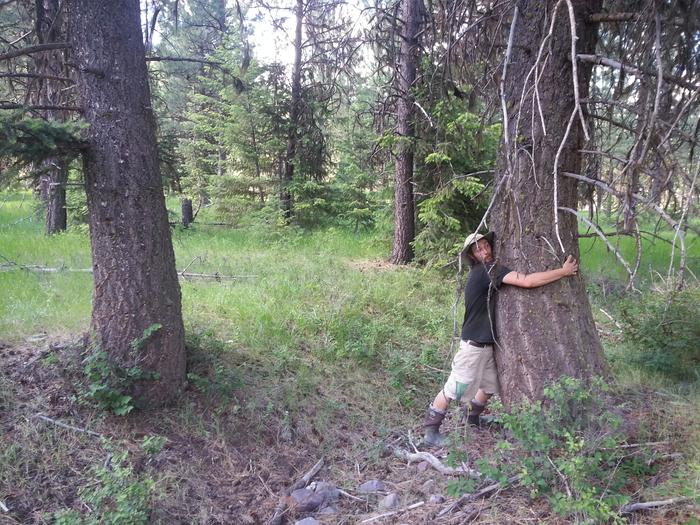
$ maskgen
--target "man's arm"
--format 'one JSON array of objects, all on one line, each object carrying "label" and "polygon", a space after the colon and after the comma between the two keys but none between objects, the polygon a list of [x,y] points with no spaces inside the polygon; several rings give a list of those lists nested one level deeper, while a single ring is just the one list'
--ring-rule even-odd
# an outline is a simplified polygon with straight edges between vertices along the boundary
[{"label": "man's arm", "polygon": [[506,284],[524,288],[535,288],[549,284],[565,277],[571,276],[576,274],[579,266],[577,261],[570,255],[569,255],[561,268],[557,269],[529,274],[523,274],[518,272],[512,271],[505,275],[502,282]]}]

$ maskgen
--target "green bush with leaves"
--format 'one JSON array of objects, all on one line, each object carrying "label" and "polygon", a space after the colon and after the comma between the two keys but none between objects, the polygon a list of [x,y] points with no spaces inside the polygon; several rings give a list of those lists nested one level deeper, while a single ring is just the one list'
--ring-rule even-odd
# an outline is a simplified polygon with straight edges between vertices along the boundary
[{"label": "green bush with leaves", "polygon": [[[97,348],[92,348],[83,360],[83,372],[88,382],[87,389],[82,395],[83,398],[91,399],[103,410],[119,415],[125,415],[133,410],[132,396],[127,394],[137,381],[157,379],[157,375],[151,372],[145,371],[139,366],[124,367],[119,365],[111,360],[106,352]],[[155,323],[145,329],[141,336],[131,341],[131,346],[134,352],[138,352],[148,339],[156,332],[162,328],[161,324]]]},{"label": "green bush with leaves", "polygon": [[110,442],[104,441],[103,446],[109,455],[104,465],[94,466],[92,470],[94,481],[80,489],[79,494],[87,513],[82,514],[74,510],[67,510],[56,513],[54,517],[56,525],[141,525],[149,522],[151,501],[156,483],[152,478],[135,474],[132,467],[128,462],[128,452],[124,450],[117,450]]},{"label": "green bush with leaves", "polygon": [[625,451],[619,447],[625,438],[620,431],[620,418],[604,408],[606,385],[600,378],[588,385],[578,379],[563,377],[557,382],[544,388],[544,402],[522,402],[500,417],[500,422],[511,437],[498,443],[493,455],[478,461],[479,470],[488,478],[503,482],[511,476],[519,475],[519,483],[528,489],[532,498],[546,496],[554,512],[564,517],[597,522],[622,523],[619,510],[630,498],[621,490],[631,477],[647,475],[652,471],[642,455],[625,455]]},{"label": "green bush with leaves", "polygon": [[664,375],[675,380],[695,382],[700,383],[700,330],[700,287],[695,286],[681,291],[669,291],[646,294],[625,300],[620,308],[620,319],[624,324],[622,335],[630,350],[628,357],[633,364],[648,371]]}]

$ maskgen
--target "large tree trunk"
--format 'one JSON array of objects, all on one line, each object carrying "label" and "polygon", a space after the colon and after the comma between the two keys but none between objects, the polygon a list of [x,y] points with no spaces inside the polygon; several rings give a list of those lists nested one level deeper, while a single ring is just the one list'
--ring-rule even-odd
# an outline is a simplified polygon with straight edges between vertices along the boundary
[{"label": "large tree trunk", "polygon": [[[66,187],[68,168],[65,160],[59,157],[53,157],[43,161],[39,167],[40,195],[46,207],[45,232],[50,235],[65,230],[67,226],[66,201]],[[64,40],[64,24],[58,0],[39,0],[35,3],[36,11],[36,35],[40,44],[54,43]],[[38,105],[62,106],[66,101],[66,84],[54,78],[37,78],[32,88],[32,101]],[[67,77],[71,74],[66,64],[66,50],[61,49],[42,52],[34,55],[36,74],[52,77]],[[57,110],[43,110],[42,115],[48,120],[65,121],[69,118],[65,111]]]},{"label": "large tree trunk", "polygon": [[[185,380],[185,353],[180,288],[178,282],[158,159],[153,117],[139,17],[139,0],[100,2],[89,0],[68,0],[70,37],[76,63],[80,72],[79,89],[84,116],[89,124],[87,150],[83,155],[92,249],[94,282],[91,326],[93,341],[115,363],[123,367],[139,366],[145,371],[157,373],[156,379],[138,381],[130,391],[139,406],[157,406],[172,401]],[[144,335],[144,331],[156,324],[163,325],[141,344],[131,344]]]},{"label": "large tree trunk", "polygon": [[418,37],[420,14],[420,0],[403,0],[401,17],[404,23],[401,39],[398,78],[397,130],[399,138],[395,172],[394,235],[391,262],[395,264],[406,264],[413,259],[413,249],[411,244],[415,237],[415,211],[413,187],[414,139],[415,135],[414,122],[414,103],[411,91],[416,78],[416,73],[419,57]]},{"label": "large tree trunk", "polygon": [[[540,62],[538,92],[547,133],[542,128],[533,85],[534,73],[524,82],[537,58],[540,45],[548,30],[556,0],[520,0],[508,73],[505,82],[505,94],[510,123],[499,158],[497,185],[502,185],[495,202],[496,257],[502,263],[514,270],[528,273],[560,267],[567,253],[579,258],[576,215],[562,211],[558,212],[558,236],[555,221],[555,192],[558,206],[577,210],[577,189],[575,180],[559,175],[555,183],[555,159],[575,106],[571,57],[571,36],[566,2],[560,2],[552,37],[544,47],[544,53]],[[565,375],[586,379],[606,373],[606,365],[582,277],[572,277],[540,288],[529,290],[506,286],[500,291],[497,308],[497,328],[498,342],[496,357],[502,384],[503,399],[507,406],[523,398],[534,399],[541,398],[544,384]],[[596,28],[586,24],[586,14],[600,10],[600,2],[573,0],[579,53],[593,52],[597,36]],[[558,171],[579,173],[582,165],[579,151],[584,138],[578,114],[558,158]],[[578,66],[580,97],[587,97],[591,66]]]},{"label": "large tree trunk", "polygon": [[68,169],[67,162],[63,159],[58,158],[48,161],[51,163],[49,175],[47,177],[47,191],[48,197],[46,203],[47,208],[45,225],[47,234],[53,234],[67,229],[66,193],[66,185],[68,178]]},{"label": "large tree trunk", "polygon": [[282,208],[285,220],[289,223],[293,216],[293,200],[290,188],[293,179],[297,153],[297,143],[301,98],[301,70],[302,48],[302,31],[304,12],[304,0],[297,0],[295,12],[296,22],[294,50],[295,48],[295,57],[292,74],[291,103],[287,147],[284,163],[284,169],[280,195]]}]

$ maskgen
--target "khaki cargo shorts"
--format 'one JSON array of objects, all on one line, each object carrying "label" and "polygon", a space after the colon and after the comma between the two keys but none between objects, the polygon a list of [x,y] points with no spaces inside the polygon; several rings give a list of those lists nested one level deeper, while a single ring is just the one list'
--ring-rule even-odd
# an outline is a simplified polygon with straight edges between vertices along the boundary
[{"label": "khaki cargo shorts", "polygon": [[483,347],[476,347],[461,339],[459,350],[453,359],[451,373],[443,388],[444,396],[459,401],[463,396],[466,402],[473,398],[478,389],[483,389],[486,394],[499,394],[499,383],[495,361],[493,355],[493,345],[487,345]]}]

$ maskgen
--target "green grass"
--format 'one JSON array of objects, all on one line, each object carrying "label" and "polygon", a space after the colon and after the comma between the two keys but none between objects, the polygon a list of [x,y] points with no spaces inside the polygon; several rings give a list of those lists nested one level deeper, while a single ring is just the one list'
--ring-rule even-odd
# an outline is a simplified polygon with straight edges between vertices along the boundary
[{"label": "green grass", "polygon": [[[196,224],[189,229],[172,229],[178,270],[238,277],[233,280],[181,280],[183,314],[187,332],[190,381],[180,405],[158,415],[158,428],[168,435],[192,435],[210,445],[229,442],[239,431],[248,436],[271,436],[284,441],[287,430],[304,444],[317,443],[313,455],[367,457],[370,448],[398,427],[404,433],[446,374],[449,369],[455,287],[454,276],[415,267],[374,267],[369,263],[386,259],[391,248],[385,232],[355,233],[338,228],[311,232],[261,225],[237,229]],[[87,330],[90,320],[91,274],[67,272],[41,273],[14,270],[0,272],[0,342],[15,344],[43,331],[50,336],[75,336]],[[88,269],[90,262],[89,238],[84,226],[50,238],[43,234],[43,218],[30,194],[0,194],[0,263]],[[697,407],[698,392],[673,379],[635,366],[616,326],[599,311],[600,307],[619,318],[620,295],[591,293],[595,316],[603,328],[613,334],[603,340],[618,381],[624,386],[641,385],[683,396]],[[622,291],[624,273],[602,243],[585,238],[581,247],[583,272],[594,293],[599,281],[611,281]],[[665,275],[668,264],[668,244],[645,242],[644,267]],[[24,467],[38,454],[22,454],[22,448],[12,446],[0,455],[0,465],[15,465],[7,475],[10,480],[22,479]],[[691,466],[666,484],[669,496],[687,490],[697,479],[697,451],[687,458]],[[69,464],[72,447],[60,445],[43,466],[50,473],[55,465]],[[171,480],[161,482],[177,491],[177,480],[189,478],[189,459],[175,470],[162,474]],[[13,383],[0,375],[0,404],[13,408]],[[688,236],[690,268],[697,274],[700,248],[696,238]],[[22,440],[38,450],[44,439],[43,434],[22,436]],[[178,200],[170,198],[171,220],[176,220]],[[208,208],[198,218],[202,223],[214,221]],[[623,252],[631,247],[630,239],[620,240]],[[186,491],[172,501],[189,501]],[[101,464],[99,449],[90,463]],[[69,433],[72,439],[93,439]],[[310,429],[325,436],[320,442]],[[662,413],[652,421],[666,420]]]}]

